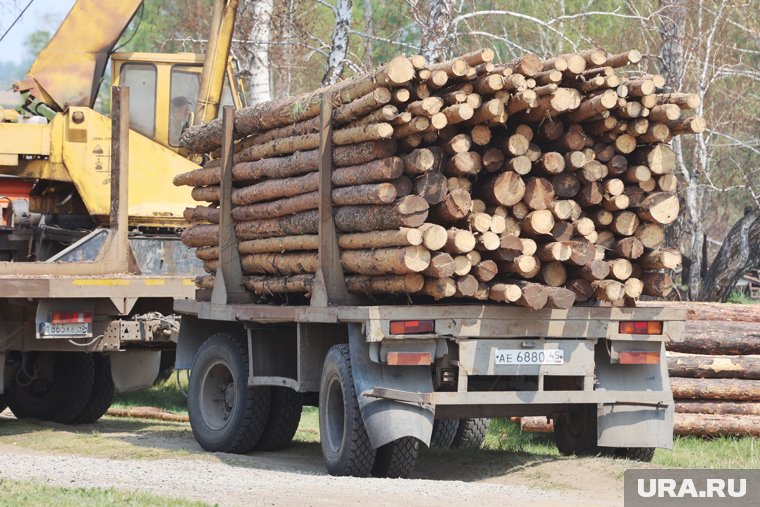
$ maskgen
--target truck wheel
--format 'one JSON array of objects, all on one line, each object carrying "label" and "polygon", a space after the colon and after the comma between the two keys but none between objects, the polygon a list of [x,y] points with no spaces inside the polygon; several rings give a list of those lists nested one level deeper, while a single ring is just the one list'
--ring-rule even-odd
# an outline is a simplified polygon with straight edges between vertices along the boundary
[{"label": "truck wheel", "polygon": [[464,419],[459,419],[459,424],[454,438],[451,447],[456,448],[476,449],[481,447],[487,434],[490,422],[488,418],[466,418]]},{"label": "truck wheel", "polygon": [[3,412],[7,407],[7,403],[6,403],[3,395],[1,393],[0,395],[0,412]]},{"label": "truck wheel", "polygon": [[325,359],[320,386],[319,413],[319,424],[322,453],[327,470],[332,475],[366,477],[372,473],[376,453],[372,447],[361,415],[353,381],[348,344],[339,344],[330,348]]},{"label": "truck wheel", "polygon": [[595,405],[576,405],[571,408],[569,412],[562,417],[554,418],[554,431],[556,444],[561,454],[566,455],[587,456],[599,454],[600,450],[597,444],[597,417]]},{"label": "truck wheel", "polygon": [[193,433],[197,441],[205,450],[213,452],[245,453],[253,450],[266,426],[270,400],[270,389],[266,387],[248,388],[248,360],[247,343],[244,337],[227,333],[219,333],[208,338],[199,349],[194,360],[188,391],[188,413]]},{"label": "truck wheel", "polygon": [[100,353],[93,354],[94,366],[94,382],[92,392],[88,401],[83,410],[72,422],[76,424],[89,424],[93,423],[102,417],[110,407],[112,403],[115,388],[111,371],[111,364],[110,357]]},{"label": "truck wheel", "polygon": [[67,424],[72,423],[85,407],[92,393],[94,380],[94,362],[92,354],[77,352],[58,352],[50,354],[40,354],[36,356],[35,367],[39,363],[46,362],[47,366],[40,368],[37,378],[26,385],[15,382],[5,395],[9,406],[17,418],[33,418]]},{"label": "truck wheel", "polygon": [[413,437],[402,437],[377,449],[376,453],[375,462],[372,471],[372,475],[376,477],[387,478],[407,478],[415,468],[419,454],[420,441]]},{"label": "truck wheel", "polygon": [[431,437],[431,448],[444,448],[446,449],[451,447],[459,427],[459,419],[434,419],[433,429]]},{"label": "truck wheel", "polygon": [[269,414],[266,426],[255,449],[266,451],[270,451],[282,449],[290,445],[299,425],[302,412],[302,403],[300,394],[289,388],[283,387],[272,387]]},{"label": "truck wheel", "polygon": [[655,453],[655,449],[646,447],[632,447],[630,448],[618,448],[614,449],[614,454],[616,457],[628,459],[643,462],[651,462]]}]

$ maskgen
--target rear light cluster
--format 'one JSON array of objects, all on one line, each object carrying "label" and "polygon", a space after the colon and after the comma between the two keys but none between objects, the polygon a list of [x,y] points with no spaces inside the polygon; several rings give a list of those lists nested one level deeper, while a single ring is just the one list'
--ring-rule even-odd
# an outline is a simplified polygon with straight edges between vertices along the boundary
[{"label": "rear light cluster", "polygon": [[659,364],[660,360],[660,353],[652,351],[628,351],[619,353],[619,364]]},{"label": "rear light cluster", "polygon": [[662,335],[663,323],[660,321],[621,321],[619,324],[619,334],[652,335]]},{"label": "rear light cluster", "polygon": [[50,314],[50,322],[54,324],[79,323],[92,323],[92,312],[54,312]]},{"label": "rear light cluster", "polygon": [[389,330],[391,335],[429,334],[435,333],[435,320],[408,320],[406,321],[391,321]]}]

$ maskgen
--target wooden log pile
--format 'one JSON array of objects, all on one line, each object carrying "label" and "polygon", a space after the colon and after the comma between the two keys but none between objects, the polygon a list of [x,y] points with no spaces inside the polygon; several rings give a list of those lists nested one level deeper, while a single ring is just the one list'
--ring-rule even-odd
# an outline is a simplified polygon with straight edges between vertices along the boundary
[{"label": "wooden log pile", "polygon": [[722,435],[749,436],[760,437],[760,308],[756,305],[727,305],[703,303],[681,304],[689,311],[684,342],[666,342],[669,374],[676,406],[675,433],[681,435],[717,436]]},{"label": "wooden log pile", "polygon": [[[704,119],[684,114],[699,104],[696,94],[663,92],[660,75],[617,73],[617,69],[641,60],[637,50],[613,55],[596,49],[542,60],[531,53],[507,63],[493,63],[493,51],[483,48],[443,63],[427,64],[421,56],[397,57],[375,71],[309,93],[252,106],[235,112],[232,212],[247,289],[268,299],[310,294],[317,264],[319,215],[319,106],[321,96],[333,103],[332,202],[342,263],[349,291],[365,294],[399,294],[405,301],[422,302],[454,298],[509,303],[539,309],[544,307],[567,308],[579,301],[631,306],[641,295],[666,297],[673,287],[669,271],[681,264],[679,252],[663,247],[663,226],[675,221],[679,210],[674,169],[676,156],[667,143],[675,136],[703,131]],[[216,120],[184,131],[181,145],[208,158],[203,168],[176,176],[174,184],[192,186],[192,197],[203,204],[186,210],[185,218],[193,224],[182,235],[183,242],[196,250],[209,275],[199,280],[199,287],[212,288],[218,257],[221,122]]]}]

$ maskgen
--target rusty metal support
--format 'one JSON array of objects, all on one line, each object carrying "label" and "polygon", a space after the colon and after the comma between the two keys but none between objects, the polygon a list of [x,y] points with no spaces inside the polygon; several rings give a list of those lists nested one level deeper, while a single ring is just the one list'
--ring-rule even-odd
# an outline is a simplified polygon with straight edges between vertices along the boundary
[{"label": "rusty metal support", "polygon": [[252,301],[252,294],[247,291],[243,284],[243,275],[237,240],[231,215],[232,202],[231,197],[233,187],[232,182],[232,171],[234,152],[234,106],[224,106],[223,111],[222,168],[220,191],[219,255],[219,261],[211,298],[213,304],[243,303]]},{"label": "rusty metal support", "polygon": [[332,105],[326,97],[322,94],[320,108],[320,118],[321,122],[319,150],[320,154],[319,181],[319,259],[310,302],[311,306],[322,307],[355,303],[355,299],[348,292],[341,262],[332,208],[332,179],[333,165],[332,134],[333,128],[332,119],[333,109]]}]

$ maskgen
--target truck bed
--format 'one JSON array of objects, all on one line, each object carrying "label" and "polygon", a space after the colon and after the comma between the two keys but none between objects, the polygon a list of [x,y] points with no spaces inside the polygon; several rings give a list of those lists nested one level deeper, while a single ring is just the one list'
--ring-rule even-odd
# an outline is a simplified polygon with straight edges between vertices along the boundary
[{"label": "truck bed", "polygon": [[121,297],[160,297],[171,298],[192,297],[195,291],[194,278],[186,276],[166,276],[121,274],[96,276],[54,275],[0,275],[0,298],[91,298],[116,296]]}]

